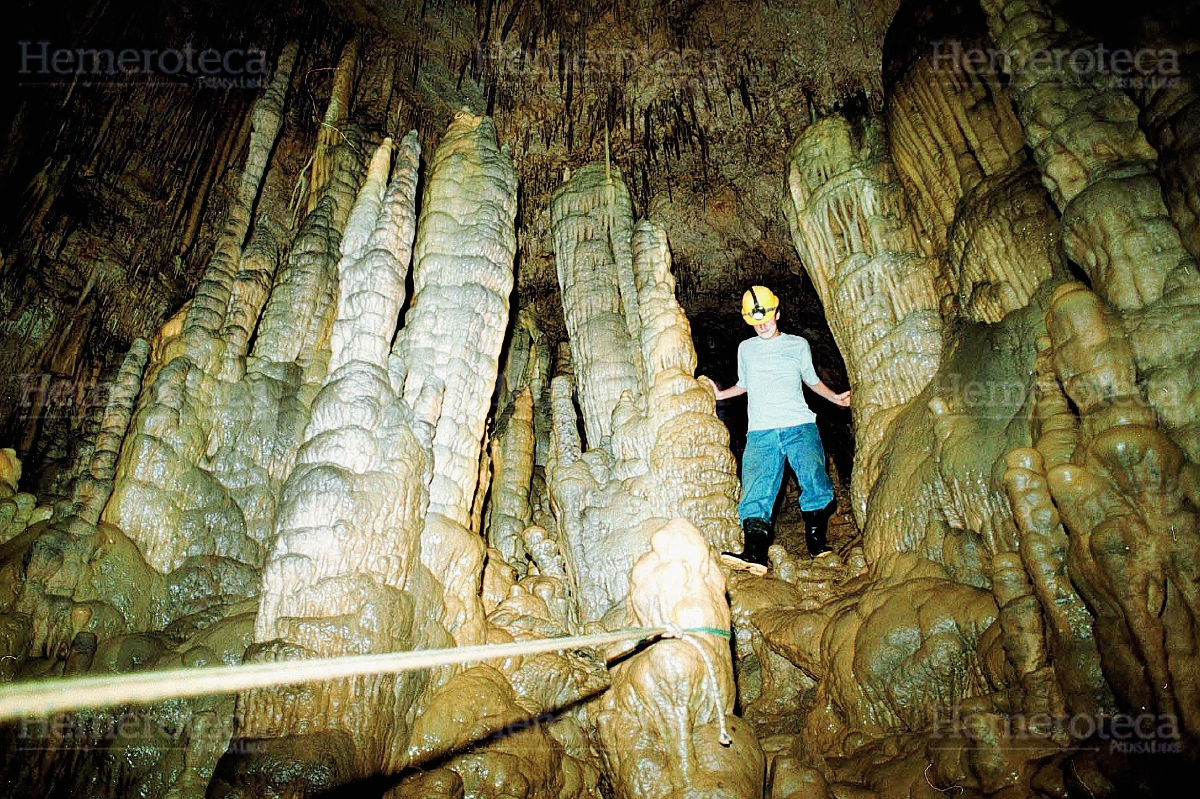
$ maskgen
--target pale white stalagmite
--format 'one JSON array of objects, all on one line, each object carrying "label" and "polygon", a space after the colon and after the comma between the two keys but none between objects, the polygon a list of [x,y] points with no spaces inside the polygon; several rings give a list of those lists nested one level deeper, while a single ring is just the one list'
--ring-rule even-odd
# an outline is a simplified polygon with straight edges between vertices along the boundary
[{"label": "pale white stalagmite", "polygon": [[[255,639],[273,647],[292,646],[313,656],[392,651],[413,645],[413,600],[404,592],[411,573],[419,565],[419,541],[427,499],[428,453],[414,434],[411,412],[393,390],[387,372],[387,359],[404,292],[414,228],[419,151],[414,132],[400,145],[394,179],[387,185],[393,143],[387,138],[376,152],[342,238],[338,300],[331,345],[331,372],[313,403],[312,414],[295,467],[283,488],[273,549],[266,565]],[[245,699],[245,736],[343,730],[352,737],[354,773],[364,774],[381,767],[394,768],[407,738],[404,698],[415,699],[414,679],[377,675],[312,689],[311,695],[280,692],[253,693]]]},{"label": "pale white stalagmite", "polygon": [[434,434],[434,473],[430,491],[430,509],[465,527],[469,524],[482,438],[499,368],[498,360],[508,318],[509,294],[512,288],[515,247],[516,174],[509,156],[499,148],[491,120],[460,112],[446,132],[433,159],[429,182],[425,190],[414,256],[414,298],[406,317],[402,344],[397,344],[406,366],[405,395],[412,404],[427,384],[444,383],[444,397]]},{"label": "pale white stalagmite", "polygon": [[[664,640],[611,668],[612,686],[601,701],[598,720],[603,751],[618,797],[762,797],[763,754],[749,727],[733,716],[734,676],[728,640],[718,635],[702,633]],[[629,622],[635,626],[668,625],[724,631],[730,628],[729,608],[725,596],[725,580],[706,541],[692,525],[679,518],[660,528],[651,538],[650,551],[639,558],[632,571],[627,612]]]},{"label": "pale white stalagmite", "polygon": [[[579,169],[552,197],[551,208],[557,270],[565,319],[572,346],[573,365],[589,446],[598,446],[612,431],[612,414],[623,392],[640,393],[638,362],[640,356],[630,336],[623,299],[620,265],[627,251],[631,209],[627,202],[609,204],[611,198],[628,194],[614,169],[606,173],[605,164],[591,163]],[[617,246],[612,243],[619,240],[623,230],[626,238]],[[615,220],[613,209],[621,216]]]},{"label": "pale white stalagmite", "polygon": [[649,472],[653,487],[651,497],[656,516],[687,519],[701,531],[709,542],[720,548],[735,546],[739,524],[737,506],[740,491],[736,465],[728,448],[728,428],[716,417],[714,404],[706,388],[694,379],[696,356],[689,322],[675,297],[675,282],[671,272],[671,257],[664,228],[644,219],[635,227],[632,245],[640,318],[640,343],[646,372],[648,425],[655,435],[648,454]]},{"label": "pale white stalagmite", "polygon": [[293,465],[309,415],[312,398],[324,382],[329,354],[329,336],[336,310],[338,242],[354,199],[361,167],[354,145],[344,142],[331,152],[335,171],[318,206],[301,224],[286,261],[278,270],[265,305],[251,293],[261,274],[248,273],[258,260],[253,236],[242,271],[248,293],[239,295],[239,307],[248,313],[251,302],[262,307],[252,352],[245,358],[245,366],[231,360],[237,351],[228,351],[224,374],[242,377],[230,386],[209,433],[207,465],[237,503],[246,535],[260,547],[269,547],[280,490]]},{"label": "pale white stalagmite", "polygon": [[507,152],[498,146],[492,120],[461,112],[450,125],[435,154],[424,194],[414,253],[414,296],[389,360],[389,376],[429,435],[433,453],[433,468],[428,482],[429,510],[421,540],[420,557],[429,581],[421,589],[439,593],[445,607],[437,623],[461,645],[478,644],[486,640],[486,621],[479,595],[485,550],[481,536],[471,531],[488,410],[499,372],[499,357],[508,320],[508,296],[512,288],[515,245],[516,174]]},{"label": "pale white stalagmite", "polygon": [[867,494],[879,476],[881,449],[898,412],[931,380],[942,358],[944,328],[938,310],[945,281],[940,264],[921,253],[903,189],[888,158],[877,120],[867,120],[859,129],[835,114],[807,128],[787,154],[789,200],[784,203],[795,246],[822,299],[831,329],[845,360],[853,390],[857,464],[852,479],[852,499],[859,524],[865,523]]},{"label": "pale white stalagmite", "polygon": [[994,42],[1014,59],[1013,91],[1027,141],[1053,199],[1062,214],[1064,247],[1069,258],[1085,270],[1096,292],[1117,310],[1135,354],[1139,376],[1146,386],[1146,396],[1166,430],[1193,460],[1200,459],[1200,353],[1193,344],[1200,336],[1200,275],[1195,257],[1186,250],[1169,215],[1155,167],[1157,156],[1138,124],[1138,109],[1121,89],[1059,60],[1038,59],[1041,53],[1081,50],[1087,45],[1040,0],[982,0]]},{"label": "pale white stalagmite", "polygon": [[244,376],[249,343],[269,294],[279,262],[280,246],[274,223],[266,216],[259,219],[242,256],[239,268],[234,278],[229,300],[229,309],[221,337],[225,344],[220,376],[223,380],[236,381]]},{"label": "pale white stalagmite", "polygon": [[284,50],[278,70],[267,92],[257,101],[251,113],[254,128],[238,194],[196,299],[165,327],[146,376],[147,389],[143,393],[118,461],[113,494],[104,512],[104,520],[120,527],[138,546],[149,564],[164,574],[178,568],[189,554],[214,554],[253,564],[260,558],[256,543],[246,537],[240,512],[221,483],[199,464],[210,449],[207,442],[214,419],[227,396],[227,386],[216,378],[224,343],[219,335],[226,320],[233,277],[267,161],[281,124],[282,106],[296,53],[294,44]]},{"label": "pale white stalagmite", "polygon": [[492,486],[488,543],[502,554],[523,576],[525,552],[521,534],[530,523],[532,515],[529,500],[534,462],[533,402],[530,389],[522,388],[514,395],[510,412],[501,418],[492,447],[492,463],[495,476]]},{"label": "pale white stalagmite", "polygon": [[280,268],[260,320],[253,350],[247,364],[247,372],[260,371],[283,377],[282,370],[299,367],[302,382],[319,385],[326,372],[328,352],[323,352],[332,324],[337,292],[337,271],[339,241],[348,219],[361,175],[356,142],[350,140],[334,147],[330,156],[333,166],[325,191],[298,231],[287,260]]},{"label": "pale white stalagmite", "polygon": [[251,130],[248,154],[236,195],[230,205],[222,232],[217,239],[214,253],[199,286],[184,323],[184,334],[189,354],[206,374],[213,370],[223,348],[218,335],[226,322],[231,292],[241,255],[241,250],[250,226],[252,210],[283,120],[283,108],[298,50],[297,44],[293,42],[284,47],[265,93],[255,104],[251,114]]}]

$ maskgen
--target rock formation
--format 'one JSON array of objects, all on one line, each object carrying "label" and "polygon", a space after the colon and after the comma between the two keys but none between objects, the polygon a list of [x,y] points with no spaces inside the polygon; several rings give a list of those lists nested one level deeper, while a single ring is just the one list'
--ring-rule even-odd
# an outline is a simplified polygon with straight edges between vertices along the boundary
[{"label": "rock formation", "polygon": [[[1162,795],[1194,771],[1200,736],[1197,641],[1200,522],[1196,84],[1187,10],[1151,9],[1126,33],[1101,11],[1039,0],[910,0],[853,4],[563,3],[339,1],[296,8],[183,6],[159,20],[129,18],[121,2],[62,17],[63,43],[46,44],[46,68],[71,56],[77,80],[29,84],[6,130],[0,181],[20,203],[0,237],[0,460],[0,694],[95,675],[300,661],[423,650],[460,652],[469,662],[0,721],[4,783],[14,795],[78,796],[689,797],[1113,797]],[[824,381],[852,388],[853,429],[817,406],[841,505],[828,556],[804,558],[787,483],[766,578],[728,571],[716,554],[740,545],[737,404],[716,404],[710,383],[747,335],[736,300],[750,283],[770,284],[788,303],[784,323],[810,340]],[[195,21],[185,47],[169,57],[110,72],[94,37],[177,37]],[[208,87],[212,51],[242,84]],[[1152,80],[1123,80],[1123,51]],[[461,647],[501,645],[521,651],[491,658]],[[627,636],[597,647],[574,637]],[[22,64],[42,64],[31,40]]]}]

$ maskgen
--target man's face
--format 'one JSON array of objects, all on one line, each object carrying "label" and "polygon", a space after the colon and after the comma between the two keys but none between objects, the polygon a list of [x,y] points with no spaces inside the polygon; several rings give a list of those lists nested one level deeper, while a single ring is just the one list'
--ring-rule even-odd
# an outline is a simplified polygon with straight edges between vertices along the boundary
[{"label": "man's face", "polygon": [[755,333],[761,338],[767,339],[772,338],[777,334],[777,312],[771,315],[771,318],[759,324],[753,326]]}]

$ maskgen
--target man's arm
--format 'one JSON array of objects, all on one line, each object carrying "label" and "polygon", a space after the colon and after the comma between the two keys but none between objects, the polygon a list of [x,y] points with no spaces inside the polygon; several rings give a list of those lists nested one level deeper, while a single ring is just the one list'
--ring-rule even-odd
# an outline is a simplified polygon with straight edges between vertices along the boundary
[{"label": "man's arm", "polygon": [[725,389],[719,389],[714,381],[704,375],[698,377],[704,380],[711,385],[715,393],[715,399],[719,401],[742,395],[746,393],[746,389],[740,386],[735,385]]},{"label": "man's arm", "polygon": [[851,403],[851,390],[839,393],[835,393],[824,384],[822,380],[807,386],[815,393],[834,404],[843,407],[849,407]]}]

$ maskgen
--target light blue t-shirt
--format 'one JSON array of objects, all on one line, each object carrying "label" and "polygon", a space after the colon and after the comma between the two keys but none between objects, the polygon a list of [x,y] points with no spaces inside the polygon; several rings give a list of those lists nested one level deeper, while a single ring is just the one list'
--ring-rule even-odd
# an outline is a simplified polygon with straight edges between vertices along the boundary
[{"label": "light blue t-shirt", "polygon": [[816,415],[809,408],[804,398],[801,384],[814,385],[820,381],[813,367],[809,343],[802,337],[784,333],[766,340],[757,336],[740,343],[738,351],[738,386],[746,389],[748,404],[748,431],[784,428],[816,422]]}]

